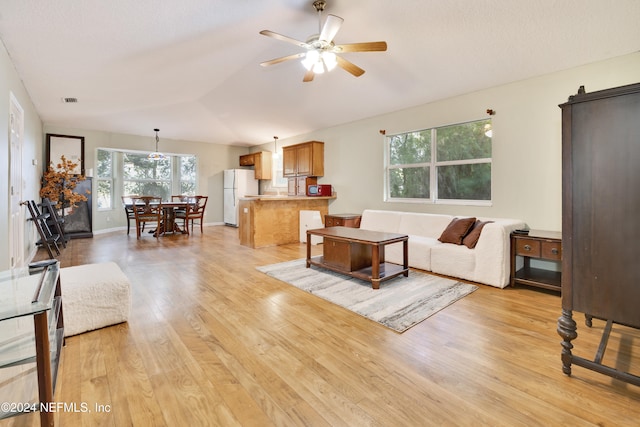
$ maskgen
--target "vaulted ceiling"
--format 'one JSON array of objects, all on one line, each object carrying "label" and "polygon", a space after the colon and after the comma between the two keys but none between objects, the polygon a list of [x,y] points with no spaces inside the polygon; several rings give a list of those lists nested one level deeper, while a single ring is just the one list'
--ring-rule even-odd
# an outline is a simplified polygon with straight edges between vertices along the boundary
[{"label": "vaulted ceiling", "polygon": [[[477,90],[640,51],[640,0],[328,0],[323,17],[330,13],[345,19],[335,39],[336,44],[384,40],[389,45],[386,52],[344,53],[344,57],[367,71],[357,78],[339,68],[316,77],[312,83],[302,83],[304,69],[297,59],[264,68],[261,62],[302,51],[297,46],[258,34],[264,28],[303,41],[318,31],[318,16],[310,0],[55,0],[2,0],[0,11],[0,36],[44,123],[52,125],[151,136],[155,127],[161,128],[161,137],[233,145],[256,145],[271,141],[273,135],[285,138]],[[78,103],[63,103],[62,98],[78,98]]]}]

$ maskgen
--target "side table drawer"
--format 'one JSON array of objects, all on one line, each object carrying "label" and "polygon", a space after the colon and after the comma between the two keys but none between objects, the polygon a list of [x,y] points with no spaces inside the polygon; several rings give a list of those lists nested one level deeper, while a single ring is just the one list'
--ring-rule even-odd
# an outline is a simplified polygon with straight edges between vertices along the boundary
[{"label": "side table drawer", "polygon": [[561,260],[562,250],[560,242],[543,241],[541,247],[541,257],[545,259],[551,260],[555,260],[559,261]]},{"label": "side table drawer", "polygon": [[529,239],[516,239],[516,255],[532,257],[540,258],[541,254],[541,243],[539,240]]},{"label": "side table drawer", "polygon": [[325,217],[325,227],[341,226],[355,228],[360,228],[361,215],[355,214],[326,214]]},{"label": "side table drawer", "polygon": [[325,227],[342,226],[344,226],[344,219],[340,218],[338,218],[327,215],[326,217],[325,215]]}]

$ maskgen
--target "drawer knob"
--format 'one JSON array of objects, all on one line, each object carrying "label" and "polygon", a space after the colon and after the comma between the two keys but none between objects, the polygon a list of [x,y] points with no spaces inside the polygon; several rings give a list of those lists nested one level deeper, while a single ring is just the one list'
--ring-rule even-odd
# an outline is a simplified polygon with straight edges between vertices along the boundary
[{"label": "drawer knob", "polygon": [[527,244],[528,245],[524,245],[524,249],[527,251],[531,251],[531,246]]},{"label": "drawer knob", "polygon": [[551,251],[552,254],[557,255],[559,252],[560,251],[556,248],[552,248]]}]

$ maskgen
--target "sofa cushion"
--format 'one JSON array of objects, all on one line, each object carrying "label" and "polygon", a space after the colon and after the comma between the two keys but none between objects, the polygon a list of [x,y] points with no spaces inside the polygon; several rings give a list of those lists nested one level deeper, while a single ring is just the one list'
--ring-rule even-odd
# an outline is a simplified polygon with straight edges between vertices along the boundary
[{"label": "sofa cushion", "polygon": [[476,245],[480,237],[482,229],[488,223],[490,223],[494,221],[484,221],[476,220],[476,221],[470,230],[464,238],[461,243],[471,249],[475,248]]},{"label": "sofa cushion", "polygon": [[399,227],[398,232],[412,236],[419,236],[437,239],[442,233],[454,217],[451,215],[431,214],[423,213],[407,213],[402,214]]},{"label": "sofa cushion", "polygon": [[394,211],[374,210],[367,210],[369,209],[363,211],[360,228],[368,230],[379,231],[384,232],[397,233],[399,228],[401,218],[403,213]]},{"label": "sofa cushion", "polygon": [[474,216],[469,218],[454,218],[442,233],[439,239],[442,243],[452,243],[457,245],[461,245],[464,237],[475,223],[476,219]]},{"label": "sofa cushion", "polygon": [[476,261],[476,251],[470,249],[463,245],[443,244],[431,248],[431,270],[435,273],[456,277],[469,280],[475,281]]},{"label": "sofa cushion", "polygon": [[[431,271],[431,248],[443,244],[435,238],[425,237],[413,235],[409,235],[408,246],[408,258],[409,266],[427,271]],[[403,261],[403,243],[397,243],[385,246],[385,261],[397,264],[402,265]]]}]

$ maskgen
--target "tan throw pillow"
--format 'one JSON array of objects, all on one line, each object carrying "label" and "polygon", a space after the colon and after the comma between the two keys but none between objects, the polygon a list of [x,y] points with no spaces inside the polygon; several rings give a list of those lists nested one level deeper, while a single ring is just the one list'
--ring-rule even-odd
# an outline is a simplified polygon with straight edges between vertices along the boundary
[{"label": "tan throw pillow", "polygon": [[438,240],[444,243],[451,243],[461,245],[464,237],[475,223],[476,219],[474,216],[470,218],[454,218],[440,236]]},{"label": "tan throw pillow", "polygon": [[471,229],[463,239],[462,243],[466,246],[471,249],[475,248],[480,236],[482,230],[485,225],[494,221],[484,221],[477,220]]}]

